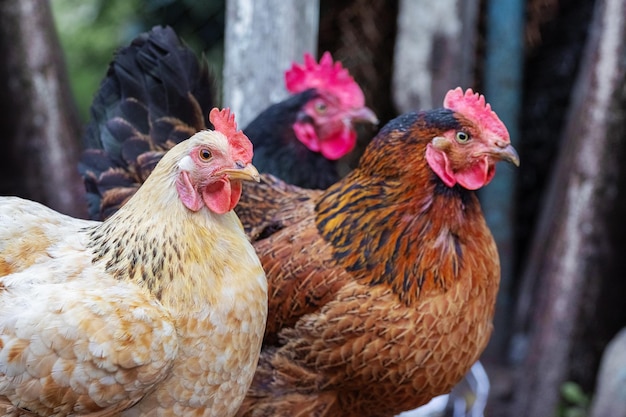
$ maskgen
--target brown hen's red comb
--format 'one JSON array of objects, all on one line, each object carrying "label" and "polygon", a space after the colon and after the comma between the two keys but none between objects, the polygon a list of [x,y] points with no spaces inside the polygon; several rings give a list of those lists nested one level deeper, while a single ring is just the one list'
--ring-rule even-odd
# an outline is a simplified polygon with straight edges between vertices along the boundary
[{"label": "brown hen's red comb", "polygon": [[484,96],[478,93],[474,93],[472,89],[467,89],[465,93],[460,87],[449,91],[444,98],[443,107],[452,110],[461,114],[473,121],[483,128],[488,130],[495,134],[508,143],[510,140],[507,128],[491,108],[490,104],[486,103]]},{"label": "brown hen's red comb", "polygon": [[329,52],[325,52],[320,60],[319,65],[310,53],[304,54],[304,66],[294,63],[291,69],[285,72],[285,80],[287,90],[292,93],[298,93],[313,88],[320,89],[337,96],[343,105],[349,107],[363,107],[365,103],[364,93],[349,73],[342,65],[341,62],[334,62]]},{"label": "brown hen's red comb", "polygon": [[232,151],[232,155],[235,160],[240,160],[246,164],[252,162],[253,148],[252,144],[246,135],[241,131],[237,129],[237,125],[235,121],[235,117],[228,108],[221,110],[214,108],[209,112],[209,121],[214,125],[214,130],[219,132],[226,136]]}]

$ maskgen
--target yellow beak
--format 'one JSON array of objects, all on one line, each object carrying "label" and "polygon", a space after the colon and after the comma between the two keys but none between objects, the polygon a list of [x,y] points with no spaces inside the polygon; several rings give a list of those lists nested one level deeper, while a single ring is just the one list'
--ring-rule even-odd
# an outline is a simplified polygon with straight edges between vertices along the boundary
[{"label": "yellow beak", "polygon": [[518,154],[514,147],[510,143],[502,144],[497,144],[492,147],[489,153],[493,156],[503,161],[509,162],[513,164],[518,168],[520,164],[520,159]]},{"label": "yellow beak", "polygon": [[239,180],[255,181],[258,182],[260,181],[260,175],[258,171],[255,166],[250,163],[244,166],[240,167],[223,169],[220,173],[227,175],[230,179]]}]

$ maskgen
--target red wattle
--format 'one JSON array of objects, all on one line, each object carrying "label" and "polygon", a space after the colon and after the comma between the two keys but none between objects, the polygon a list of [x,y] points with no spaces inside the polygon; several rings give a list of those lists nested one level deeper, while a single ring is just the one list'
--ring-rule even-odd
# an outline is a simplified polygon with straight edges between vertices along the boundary
[{"label": "red wattle", "polygon": [[346,128],[338,134],[321,142],[321,152],[323,156],[330,160],[336,160],[344,156],[353,150],[356,144],[356,132],[348,128]]},{"label": "red wattle", "polygon": [[[206,206],[212,211],[218,214],[223,214],[231,210],[234,206],[232,203],[232,194],[231,183],[226,177],[206,186],[202,193],[202,198]],[[238,201],[238,196],[235,200]]]},{"label": "red wattle", "polygon": [[305,145],[310,150],[314,152],[319,152],[326,158],[330,160],[336,160],[344,156],[353,150],[356,144],[356,132],[347,126],[334,136],[321,140],[318,136],[312,124],[299,122],[293,125],[294,132],[299,141]]},{"label": "red wattle", "polygon": [[489,164],[488,157],[486,156],[466,170],[455,173],[455,177],[460,185],[469,190],[476,190],[488,184],[495,174],[495,165],[490,168]]},{"label": "red wattle", "polygon": [[489,164],[489,158],[485,156],[465,170],[454,172],[451,167],[449,160],[445,152],[434,148],[431,144],[427,144],[426,157],[428,163],[431,168],[448,187],[453,187],[456,183],[469,190],[476,190],[488,184],[495,175],[495,166]]},{"label": "red wattle", "polygon": [[242,185],[240,181],[236,181],[231,183],[230,210],[228,211],[233,210],[238,203],[240,199],[242,192]]}]

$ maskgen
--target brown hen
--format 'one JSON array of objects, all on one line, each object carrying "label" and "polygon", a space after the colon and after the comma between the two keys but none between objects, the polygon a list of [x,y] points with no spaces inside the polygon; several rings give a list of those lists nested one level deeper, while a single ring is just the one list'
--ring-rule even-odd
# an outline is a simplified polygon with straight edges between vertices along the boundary
[{"label": "brown hen", "polygon": [[251,237],[269,280],[269,315],[261,358],[251,387],[238,416],[390,416],[421,406],[433,397],[450,391],[479,357],[490,337],[500,275],[498,253],[474,191],[492,180],[497,160],[519,163],[517,154],[510,144],[507,129],[480,95],[456,89],[445,95],[444,108],[402,115],[386,125],[369,145],[354,172],[325,191],[302,190],[267,175],[261,183],[246,186],[237,212]]}]

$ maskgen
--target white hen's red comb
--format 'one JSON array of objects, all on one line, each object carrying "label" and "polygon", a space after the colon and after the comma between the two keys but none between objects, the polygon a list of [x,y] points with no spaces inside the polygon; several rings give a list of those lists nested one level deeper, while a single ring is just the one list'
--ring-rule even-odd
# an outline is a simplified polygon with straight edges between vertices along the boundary
[{"label": "white hen's red comb", "polygon": [[225,135],[232,150],[234,159],[239,160],[245,163],[250,163],[252,160],[253,152],[253,148],[252,144],[246,135],[241,131],[237,129],[237,125],[235,121],[235,117],[228,108],[221,110],[214,108],[209,112],[209,120],[213,125],[215,130]]},{"label": "white hen's red comb", "polygon": [[491,108],[490,104],[486,103],[484,96],[478,93],[474,93],[472,89],[467,89],[465,93],[459,86],[456,89],[448,91],[444,99],[443,107],[462,114],[482,127],[492,132],[508,142],[510,141],[508,131],[503,123]]},{"label": "white hen's red comb", "polygon": [[364,93],[349,73],[342,65],[341,62],[333,62],[332,56],[329,52],[325,52],[320,60],[319,65],[310,53],[304,54],[304,65],[293,63],[292,68],[285,72],[285,80],[287,90],[292,93],[298,93],[313,88],[320,89],[335,95],[341,100],[342,104],[348,107],[363,107],[365,103]]}]

